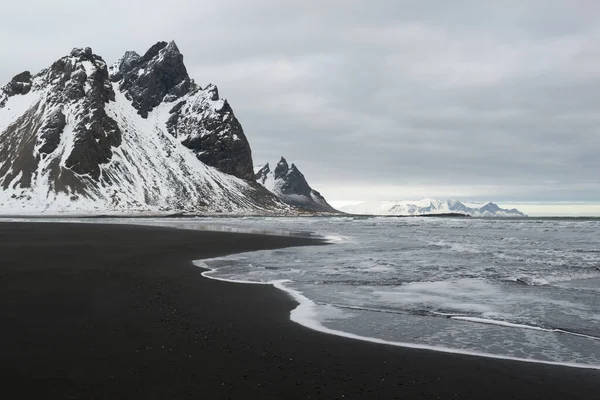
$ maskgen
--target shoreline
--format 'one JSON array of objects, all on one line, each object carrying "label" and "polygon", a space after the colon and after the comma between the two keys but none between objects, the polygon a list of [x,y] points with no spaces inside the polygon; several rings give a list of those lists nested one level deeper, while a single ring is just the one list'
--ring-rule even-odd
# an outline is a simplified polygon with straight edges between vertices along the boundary
[{"label": "shoreline", "polygon": [[333,398],[348,397],[377,398],[411,397],[432,398],[593,398],[600,389],[599,371],[510,361],[398,347],[345,338],[315,331],[290,321],[290,313],[297,305],[295,300],[275,287],[222,282],[205,278],[191,261],[247,251],[318,243],[314,239],[181,230],[131,225],[31,223],[1,223],[0,228],[0,326],[2,390],[6,398],[179,398],[193,395],[211,398]]},{"label": "shoreline", "polygon": [[[230,283],[272,286],[294,299],[297,304],[295,308],[290,311],[290,321],[307,328],[325,334],[355,340],[403,348],[437,352],[447,354],[452,354],[518,362],[581,369],[600,371],[600,365],[585,364],[566,362],[548,361],[507,356],[468,350],[457,349],[446,347],[441,347],[417,343],[392,341],[369,336],[365,336],[326,327],[311,316],[306,316],[306,314],[312,315],[311,310],[316,304],[300,292],[285,286],[285,281],[262,282],[248,281],[211,277],[210,273],[219,269],[217,268],[212,269],[206,266],[198,266],[196,261],[205,261],[211,259],[195,260],[194,263],[201,271],[202,276],[208,279],[213,280]],[[598,337],[563,331],[564,333],[596,339]]]}]

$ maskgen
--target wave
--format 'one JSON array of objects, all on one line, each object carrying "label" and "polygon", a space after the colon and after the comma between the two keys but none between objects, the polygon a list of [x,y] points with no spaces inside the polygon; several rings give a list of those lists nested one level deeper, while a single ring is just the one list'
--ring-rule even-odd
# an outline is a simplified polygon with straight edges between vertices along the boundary
[{"label": "wave", "polygon": [[600,340],[600,337],[596,336],[588,335],[572,331],[556,328],[546,328],[533,325],[521,324],[498,320],[488,319],[484,318],[461,316],[451,316],[452,319],[470,322],[486,324],[512,328],[526,329],[540,331],[555,333],[565,334],[596,340]]},{"label": "wave", "polygon": [[350,242],[351,238],[346,236],[334,235],[322,235],[324,236],[320,236],[328,243],[333,244],[337,244],[341,243]]},{"label": "wave", "polygon": [[[319,320],[320,313],[318,309],[321,305],[306,297],[301,292],[288,287],[284,284],[291,282],[290,280],[281,280],[266,282],[244,281],[217,277],[210,275],[218,270],[209,266],[204,262],[208,260],[197,260],[193,264],[209,270],[202,272],[202,276],[210,279],[233,283],[271,285],[280,290],[287,293],[298,303],[297,307],[290,312],[290,320],[303,326],[323,333],[351,339],[399,347],[433,351],[445,353],[465,355],[522,362],[586,369],[600,370],[600,365],[568,362],[549,361],[509,356],[431,345],[407,342],[392,341],[368,336],[364,336],[330,328],[323,325]],[[472,322],[481,322],[485,319],[479,319],[452,314],[446,314],[447,317],[455,319],[463,318],[470,318]],[[561,330],[548,331],[554,333],[566,333],[600,340],[600,338]],[[497,326],[502,322],[497,320]]]},{"label": "wave", "polygon": [[549,285],[549,281],[546,279],[537,277],[533,277],[523,276],[524,277],[519,277],[514,279],[514,282],[525,285],[530,286],[544,286]]},{"label": "wave", "polygon": [[427,242],[428,246],[434,249],[448,249],[456,252],[463,253],[480,254],[483,252],[476,248],[471,245],[467,245],[459,243],[455,243],[442,241],[437,241],[435,242]]},{"label": "wave", "polygon": [[[600,340],[600,336],[595,336],[559,328],[547,328],[534,325],[520,323],[516,323],[500,320],[470,316],[463,313],[434,311],[428,310],[395,310],[383,308],[374,308],[333,304],[327,304],[337,308],[358,311],[363,311],[383,313],[394,314],[414,315],[449,318],[454,320],[493,325],[510,328],[526,329],[553,333],[566,334],[596,340]],[[314,303],[318,305],[325,305],[318,303]]]},{"label": "wave", "polygon": [[558,284],[572,281],[592,279],[600,278],[600,269],[597,267],[585,269],[580,272],[575,272],[570,274],[543,276],[523,276],[504,278],[506,279],[500,279],[505,282],[510,282],[528,286],[545,286]]}]

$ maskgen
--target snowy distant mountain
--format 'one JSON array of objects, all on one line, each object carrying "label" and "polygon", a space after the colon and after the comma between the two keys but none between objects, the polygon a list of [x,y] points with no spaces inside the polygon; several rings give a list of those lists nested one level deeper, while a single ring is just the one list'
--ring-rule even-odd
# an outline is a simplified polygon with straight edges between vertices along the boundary
[{"label": "snowy distant mountain", "polygon": [[268,163],[258,167],[255,176],[256,181],[278,197],[287,204],[307,211],[320,212],[339,212],[328,204],[324,197],[317,191],[311,188],[303,175],[293,163],[290,167],[283,156],[272,171]]},{"label": "snowy distant mountain", "polygon": [[0,92],[0,213],[26,212],[168,210],[199,212],[238,212],[242,213],[291,212],[291,208],[255,182],[250,146],[239,123],[227,101],[219,98],[218,90],[213,84],[203,88],[191,81],[176,43],[158,42],[142,56],[128,51],[123,58],[109,68],[102,58],[92,53],[90,48],[76,49],[36,75],[25,72],[14,77]]},{"label": "snowy distant mountain", "polygon": [[342,207],[341,211],[352,214],[371,215],[404,215],[408,216],[432,214],[439,214],[456,213],[468,215],[475,217],[526,217],[526,215],[516,209],[503,209],[494,203],[490,202],[484,203],[465,203],[455,200],[442,200],[425,199],[418,201],[396,201],[374,202],[366,202],[354,205]]}]

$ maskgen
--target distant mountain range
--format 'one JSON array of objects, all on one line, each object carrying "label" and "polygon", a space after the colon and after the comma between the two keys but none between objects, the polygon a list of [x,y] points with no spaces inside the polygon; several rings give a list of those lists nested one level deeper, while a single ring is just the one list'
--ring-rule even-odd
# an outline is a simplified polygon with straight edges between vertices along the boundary
[{"label": "distant mountain range", "polygon": [[407,216],[455,213],[469,215],[475,217],[526,217],[527,215],[516,209],[504,209],[492,202],[483,203],[469,202],[463,202],[456,200],[444,200],[424,199],[419,201],[392,201],[366,202],[348,206],[341,207],[340,210],[347,213],[365,215],[390,215]]},{"label": "distant mountain range", "polygon": [[255,176],[256,181],[278,197],[281,200],[287,204],[307,211],[337,213],[338,211],[328,204],[324,197],[317,191],[311,188],[307,182],[304,176],[294,164],[288,165],[287,161],[282,157],[273,171],[268,163],[258,167]]}]

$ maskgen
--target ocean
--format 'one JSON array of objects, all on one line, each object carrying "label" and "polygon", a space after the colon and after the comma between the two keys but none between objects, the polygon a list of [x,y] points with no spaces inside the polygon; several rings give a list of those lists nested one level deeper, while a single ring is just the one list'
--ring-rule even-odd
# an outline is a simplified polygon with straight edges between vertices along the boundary
[{"label": "ocean", "polygon": [[196,223],[209,224],[218,229],[326,237],[332,245],[260,251],[195,262],[199,266],[211,269],[204,276],[216,279],[253,283],[271,283],[293,295],[301,304],[291,315],[296,322],[328,333],[402,346],[581,367],[600,368],[600,219],[491,219],[457,218],[321,217],[317,218],[259,218],[203,219]]}]

